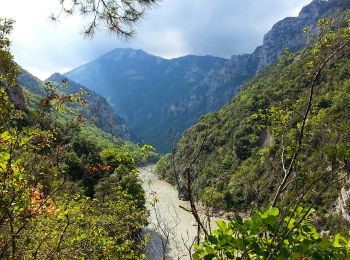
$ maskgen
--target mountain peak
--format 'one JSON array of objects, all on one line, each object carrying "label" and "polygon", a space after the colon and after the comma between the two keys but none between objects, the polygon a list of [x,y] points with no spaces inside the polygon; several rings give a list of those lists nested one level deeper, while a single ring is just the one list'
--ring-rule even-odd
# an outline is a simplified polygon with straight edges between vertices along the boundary
[{"label": "mountain peak", "polygon": [[44,81],[53,81],[57,82],[57,81],[65,78],[63,75],[57,72],[54,73]]},{"label": "mountain peak", "polygon": [[337,8],[343,8],[350,7],[350,0],[313,0],[310,4],[302,8],[302,9],[299,14],[300,19],[301,18],[305,18],[314,19],[320,16],[326,12],[330,10],[333,10]]},{"label": "mountain peak", "polygon": [[337,2],[335,1],[329,0],[331,1],[323,0],[313,0],[310,4],[302,8],[302,9],[299,14],[299,17],[302,18],[312,18],[319,17],[322,12],[324,12],[325,9],[329,7],[330,4],[334,4]]},{"label": "mountain peak", "polygon": [[327,17],[328,13],[337,8],[336,0],[329,1],[315,0],[309,6],[304,8],[299,17],[289,17],[279,22],[265,35],[263,45],[259,47],[251,54],[235,56],[228,60],[210,56],[201,56],[189,55],[173,59],[164,59],[149,54],[142,50],[126,48],[117,48],[97,59],[65,74],[73,80],[90,88],[108,99],[125,119],[138,137],[140,142],[150,143],[165,153],[170,149],[168,130],[178,135],[189,126],[195,123],[200,116],[209,112],[214,111],[228,102],[242,83],[267,66],[276,63],[286,47],[295,52],[307,44],[307,38],[303,30],[304,27],[310,25],[315,27],[316,21],[323,17]]},{"label": "mountain peak", "polygon": [[139,49],[127,48],[116,48],[102,56],[102,57],[125,58],[135,59],[151,57],[157,57],[148,53],[143,50]]},{"label": "mountain peak", "polygon": [[294,52],[299,50],[307,44],[308,40],[304,30],[305,26],[311,26],[311,30],[316,29],[316,24],[319,19],[327,17],[336,10],[350,5],[350,0],[314,0],[309,4],[301,9],[298,17],[288,17],[276,23],[269,32],[265,34],[263,41],[263,45],[258,47],[253,54],[252,59],[257,63],[257,72],[268,66],[274,64],[282,54],[284,49],[287,48]]}]

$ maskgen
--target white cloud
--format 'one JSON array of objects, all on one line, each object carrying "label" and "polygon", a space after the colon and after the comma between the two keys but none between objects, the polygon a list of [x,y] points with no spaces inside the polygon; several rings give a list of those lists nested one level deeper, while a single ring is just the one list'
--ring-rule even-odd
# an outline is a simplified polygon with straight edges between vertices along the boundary
[{"label": "white cloud", "polygon": [[187,54],[209,54],[226,57],[236,54],[250,52],[262,41],[262,37],[271,27],[274,23],[286,16],[297,15],[301,8],[312,0],[256,0],[252,1],[234,0],[217,0],[213,1],[193,0],[164,0],[160,3],[159,7],[149,11],[137,28],[138,34],[135,38],[125,42],[102,31],[97,34],[93,40],[85,40],[80,33],[85,21],[80,17],[73,17],[62,19],[61,23],[54,24],[48,20],[50,12],[59,10],[57,4],[59,0],[0,0],[1,7],[0,16],[11,17],[16,20],[15,28],[12,36],[13,44],[12,50],[18,63],[42,79],[55,72],[63,72],[87,62],[117,47],[129,47],[143,49],[150,53],[168,58],[181,56]]},{"label": "white cloud", "polygon": [[149,52],[155,55],[160,56],[164,58],[170,58],[182,56],[191,53],[191,51],[187,44],[181,31],[172,28],[168,28],[157,32],[151,32],[147,35],[143,35],[137,38],[135,42],[142,42],[143,48]]}]

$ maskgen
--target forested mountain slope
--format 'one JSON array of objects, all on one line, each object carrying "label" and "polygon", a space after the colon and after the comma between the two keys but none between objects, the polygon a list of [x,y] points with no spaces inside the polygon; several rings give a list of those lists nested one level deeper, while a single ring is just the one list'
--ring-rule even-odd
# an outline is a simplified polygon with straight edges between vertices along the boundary
[{"label": "forested mountain slope", "polygon": [[[175,184],[174,167],[180,172],[192,171],[193,176],[194,190],[200,200],[228,210],[248,212],[257,208],[263,208],[270,204],[286,171],[285,166],[291,163],[295,149],[300,156],[293,170],[293,176],[300,176],[283,189],[288,191],[284,198],[289,200],[307,184],[315,182],[312,193],[324,188],[328,177],[324,175],[326,171],[340,167],[339,172],[343,180],[337,183],[317,198],[316,208],[324,213],[334,211],[337,199],[340,195],[340,190],[349,180],[349,176],[350,110],[350,49],[346,48],[329,59],[322,68],[322,73],[316,79],[311,104],[310,100],[310,88],[315,67],[322,59],[316,47],[312,45],[295,54],[286,54],[279,63],[264,70],[251,80],[245,83],[235,98],[217,112],[207,114],[200,119],[198,123],[186,131],[175,148],[174,154],[163,157],[158,164],[158,173],[164,178]],[[331,34],[323,43],[325,50],[330,53],[338,49],[331,44],[336,34]],[[303,120],[308,103],[311,105],[300,145],[299,138]],[[349,8],[337,14],[337,19],[345,21],[350,15]],[[336,23],[336,27],[345,23]],[[321,215],[330,217],[330,213]],[[338,223],[343,223],[340,216]],[[349,212],[341,212],[347,216]]]},{"label": "forested mountain slope", "polygon": [[137,174],[136,164],[142,162],[148,147],[142,149],[107,133],[81,118],[79,106],[87,103],[80,93],[66,93],[65,84],[45,84],[24,71],[13,61],[8,36],[12,29],[13,21],[0,18],[0,180],[0,259],[106,259],[144,259],[143,242],[141,238],[141,228],[147,224],[148,213],[145,207],[145,194]]},{"label": "forested mountain slope", "polygon": [[124,119],[116,113],[114,109],[108,102],[105,98],[67,78],[57,73],[49,77],[47,80],[59,84],[65,81],[68,87],[65,91],[73,93],[82,90],[87,93],[84,96],[87,102],[87,107],[83,107],[80,112],[86,119],[94,124],[98,127],[107,132],[121,138],[125,140],[131,140],[131,132]]},{"label": "forested mountain slope", "polygon": [[[130,140],[131,136],[130,130],[126,124],[124,119],[120,117],[110,105],[105,98],[86,88],[70,80],[66,80],[65,77],[59,74],[54,74],[47,80],[60,85],[64,79],[66,82],[67,88],[59,88],[60,93],[67,95],[78,92],[81,90],[85,93],[83,95],[87,102],[86,106],[75,106],[78,114],[82,114],[87,121],[95,125],[108,133],[125,140]],[[31,74],[27,71],[21,68],[17,77],[18,85],[36,95],[43,96],[46,94],[44,89],[45,83]]]},{"label": "forested mountain slope", "polygon": [[302,29],[310,24],[312,31],[317,21],[338,9],[349,5],[348,1],[329,0],[331,1],[314,0],[311,4],[302,9],[298,17],[287,18],[277,23],[264,37],[263,45],[257,48],[252,54],[238,55],[229,59],[225,59],[207,56],[189,56],[168,60],[150,55],[140,50],[122,49],[117,49],[95,60],[64,74],[69,78],[80,84],[86,86],[99,94],[108,98],[108,100],[125,119],[132,130],[141,142],[152,144],[162,152],[168,152],[170,148],[169,131],[177,136],[190,126],[194,124],[199,117],[209,112],[215,111],[227,103],[234,95],[242,82],[250,78],[262,69],[276,62],[286,47],[293,51],[298,50],[308,42]]}]

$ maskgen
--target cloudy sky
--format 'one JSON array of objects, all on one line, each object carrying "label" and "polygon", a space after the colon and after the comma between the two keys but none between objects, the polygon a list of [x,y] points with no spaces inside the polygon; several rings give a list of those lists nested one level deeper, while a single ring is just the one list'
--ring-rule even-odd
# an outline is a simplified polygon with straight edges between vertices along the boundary
[{"label": "cloudy sky", "polygon": [[16,61],[22,66],[43,80],[55,72],[64,72],[90,61],[111,50],[118,47],[126,47],[142,49],[152,54],[167,58],[179,57],[188,54],[204,55],[208,54],[223,57],[229,57],[235,54],[251,53],[262,42],[263,36],[272,26],[276,22],[288,16],[296,16],[304,5],[308,4],[312,0],[162,0],[158,7],[148,11],[142,21],[138,24],[136,37],[126,42],[108,34],[103,29],[92,39],[84,39],[81,34],[85,19],[77,16],[63,19],[57,24],[50,22],[48,18],[50,13],[58,11],[57,0],[0,0],[0,17],[10,17],[16,20],[14,31],[11,38],[13,42],[12,48]]}]

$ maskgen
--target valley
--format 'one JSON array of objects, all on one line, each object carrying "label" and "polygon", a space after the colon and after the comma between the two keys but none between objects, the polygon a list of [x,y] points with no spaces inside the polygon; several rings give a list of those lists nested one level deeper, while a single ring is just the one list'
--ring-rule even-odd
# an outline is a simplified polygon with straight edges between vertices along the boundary
[{"label": "valley", "polygon": [[[135,35],[137,24],[145,11],[164,3],[159,0],[56,0],[61,9],[57,16],[51,14],[51,20],[57,21],[65,15],[89,21],[82,31],[85,37],[101,37],[98,29],[103,27],[119,39],[134,39],[147,49],[164,53],[164,58],[126,44],[112,44],[108,52],[100,56],[108,39],[92,40],[88,51],[93,59],[80,59],[81,62],[60,64],[58,60],[39,65],[41,75],[51,76],[43,81],[32,74],[36,67],[23,68],[17,58],[25,53],[36,60],[28,50],[32,39],[22,32],[36,28],[23,27],[18,32],[14,20],[0,17],[0,259],[68,259],[177,260],[324,259],[347,260],[350,255],[350,0],[295,0],[301,3],[278,1],[282,9],[288,6],[299,12],[288,10],[289,16],[272,25],[263,38],[260,45],[246,54],[218,57],[199,49],[205,39],[206,50],[247,43],[247,30],[262,30],[264,21],[277,17],[277,1],[269,0],[233,3],[244,10],[244,16],[227,8],[233,4],[231,0],[213,1],[171,1],[178,9],[160,10],[162,22],[152,26],[146,39]],[[74,53],[64,57],[59,53],[69,46],[61,44],[60,49],[54,50],[56,39],[51,31],[41,32],[43,44],[34,45],[49,57],[53,54],[65,61],[83,56],[86,49],[78,48],[82,43],[64,36]],[[218,29],[217,35],[237,26],[242,37],[231,42],[220,42],[213,34],[209,40],[210,25]],[[184,32],[175,27],[159,34],[160,29],[171,21],[167,20],[172,12],[188,18]],[[267,7],[259,25],[250,22],[262,6]],[[197,31],[203,21],[207,21],[207,30],[199,35]],[[33,14],[41,8],[30,8]],[[79,25],[68,19],[70,25]],[[9,2],[0,7],[12,6]]]},{"label": "valley", "polygon": [[[150,212],[150,222],[145,232],[151,234],[151,240],[146,248],[147,255],[149,260],[159,260],[163,259],[164,249],[163,250],[161,239],[167,241],[168,245],[165,253],[169,259],[189,259],[189,248],[191,248],[192,243],[196,243],[197,227],[196,221],[191,213],[179,207],[181,206],[189,209],[189,203],[181,200],[179,198],[177,190],[171,184],[159,179],[156,175],[156,164],[152,164],[141,168],[139,168],[139,175],[146,193],[146,204]],[[221,219],[218,218],[212,217],[211,219],[213,228],[216,228],[215,222]],[[155,199],[160,200],[153,206],[151,205]],[[201,218],[205,218],[203,214]],[[163,235],[163,239],[159,237]],[[193,249],[190,250],[193,254]]]},{"label": "valley", "polygon": [[330,1],[315,0],[302,9],[297,17],[288,17],[278,22],[265,34],[262,45],[257,47],[254,52],[249,54],[235,55],[228,59],[208,55],[206,56],[189,55],[182,57],[170,59],[165,59],[138,49],[118,48],[90,62],[62,74],[69,79],[105,97],[115,110],[125,119],[128,126],[133,132],[135,142],[152,145],[161,153],[168,153],[186,129],[195,124],[205,114],[216,111],[228,103],[239,90],[242,83],[251,78],[263,69],[276,63],[286,48],[291,52],[296,52],[305,46],[309,42],[303,28],[310,25],[310,31],[316,30],[316,24],[318,20],[332,14],[336,16],[337,8],[343,4],[334,0]]}]

